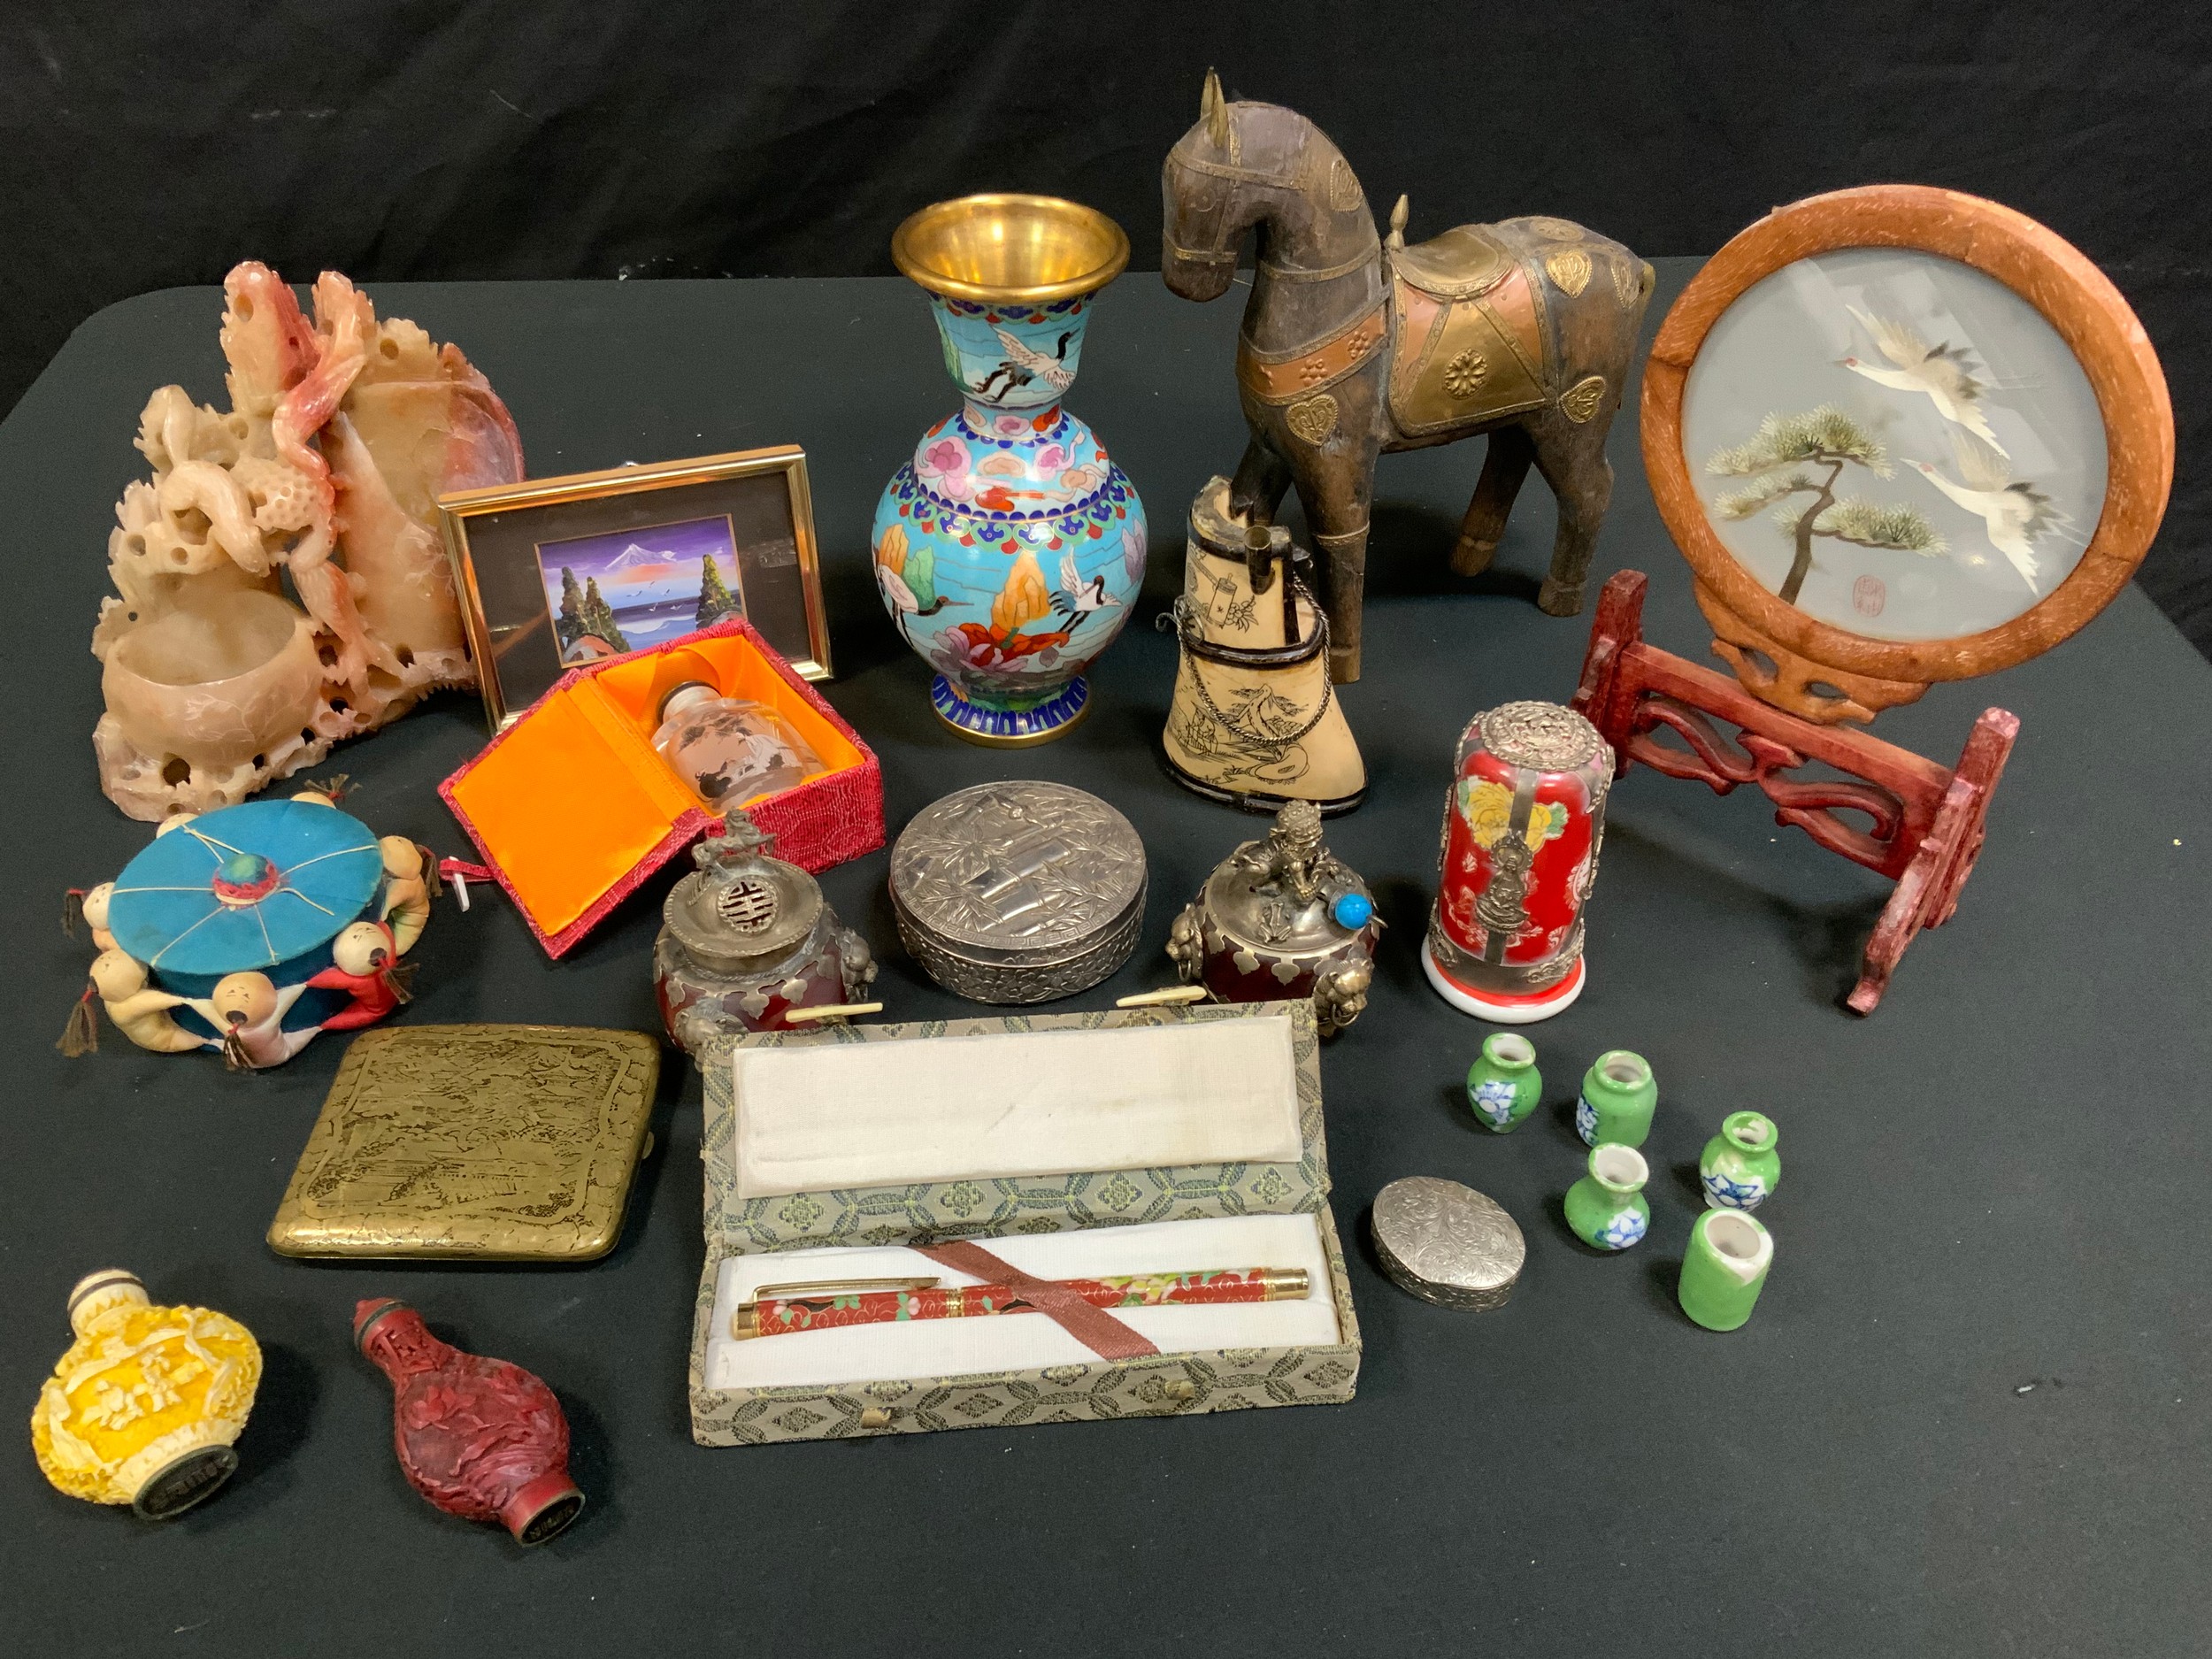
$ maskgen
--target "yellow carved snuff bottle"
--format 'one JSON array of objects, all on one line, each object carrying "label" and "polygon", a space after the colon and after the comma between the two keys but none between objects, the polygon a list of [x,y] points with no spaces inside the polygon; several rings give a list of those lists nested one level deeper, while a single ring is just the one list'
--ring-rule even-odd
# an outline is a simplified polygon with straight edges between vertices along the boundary
[{"label": "yellow carved snuff bottle", "polygon": [[42,1388],[31,1424],[34,1451],[42,1470],[57,1490],[88,1502],[129,1505],[144,1519],[168,1519],[212,1494],[237,1467],[233,1445],[246,1424],[262,1371],[262,1354],[250,1331],[223,1314],[202,1308],[154,1306],[135,1275],[110,1268],[85,1276],[71,1292],[67,1314],[77,1338]]}]

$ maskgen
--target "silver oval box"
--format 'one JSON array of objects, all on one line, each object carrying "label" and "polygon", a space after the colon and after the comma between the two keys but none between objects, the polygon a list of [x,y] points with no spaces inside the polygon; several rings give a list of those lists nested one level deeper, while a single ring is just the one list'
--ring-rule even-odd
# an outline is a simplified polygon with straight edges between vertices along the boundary
[{"label": "silver oval box", "polygon": [[1408,1177],[1390,1183],[1376,1196],[1371,1226],[1381,1265],[1394,1282],[1420,1298],[1442,1306],[1466,1310],[1487,1310],[1503,1306],[1511,1295],[1525,1257],[1525,1242],[1515,1221],[1493,1199],[1455,1182],[1432,1177]]},{"label": "silver oval box", "polygon": [[1041,1002],[1075,994],[1107,979],[1130,958],[1141,928],[1148,877],[1143,845],[1129,821],[1105,802],[1069,786],[1042,781],[1001,781],[975,786],[942,797],[914,817],[893,847],[889,886],[902,941],[933,979],[961,996],[995,1005]]}]

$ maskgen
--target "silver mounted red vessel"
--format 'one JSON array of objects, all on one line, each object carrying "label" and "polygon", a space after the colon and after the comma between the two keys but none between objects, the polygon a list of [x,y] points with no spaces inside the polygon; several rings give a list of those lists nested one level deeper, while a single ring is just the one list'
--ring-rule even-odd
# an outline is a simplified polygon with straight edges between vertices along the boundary
[{"label": "silver mounted red vessel", "polygon": [[1541,701],[1508,703],[1478,717],[1463,733],[1444,819],[1438,895],[1421,954],[1432,986],[1455,1008],[1495,1023],[1526,1024],[1562,1011],[1578,997],[1585,984],[1584,910],[1594,881],[1601,842],[1605,798],[1614,774],[1614,753],[1588,719],[1565,708]]},{"label": "silver mounted red vessel", "polygon": [[1251,1002],[1312,998],[1318,1030],[1325,1037],[1352,1024],[1364,1006],[1372,978],[1372,953],[1383,926],[1367,885],[1323,845],[1320,810],[1310,802],[1294,801],[1283,805],[1267,838],[1245,842],[1216,868],[1195,899],[1172,923],[1167,949],[1184,982],[1202,984],[1213,1002]]}]

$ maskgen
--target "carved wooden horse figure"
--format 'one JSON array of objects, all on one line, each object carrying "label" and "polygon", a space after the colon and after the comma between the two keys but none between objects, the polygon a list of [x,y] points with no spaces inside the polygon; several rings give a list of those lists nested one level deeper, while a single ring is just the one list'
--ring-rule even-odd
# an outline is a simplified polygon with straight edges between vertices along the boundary
[{"label": "carved wooden horse figure", "polygon": [[1539,603],[1550,615],[1575,615],[1613,481],[1603,445],[1622,396],[1654,273],[1628,249],[1563,219],[1537,217],[1459,227],[1422,244],[1404,246],[1402,196],[1383,243],[1352,167],[1310,120],[1281,106],[1225,99],[1210,71],[1198,121],[1170,151],[1164,166],[1164,280],[1182,297],[1210,301],[1230,288],[1243,233],[1256,227],[1259,255],[1239,343],[1236,370],[1251,439],[1232,486],[1231,511],[1248,522],[1270,524],[1286,488],[1295,484],[1314,539],[1327,563],[1332,675],[1342,682],[1359,676],[1361,601],[1376,456],[1489,434],[1488,453],[1452,560],[1455,572],[1474,575],[1487,565],[1532,461],[1557,496],[1559,531]]}]

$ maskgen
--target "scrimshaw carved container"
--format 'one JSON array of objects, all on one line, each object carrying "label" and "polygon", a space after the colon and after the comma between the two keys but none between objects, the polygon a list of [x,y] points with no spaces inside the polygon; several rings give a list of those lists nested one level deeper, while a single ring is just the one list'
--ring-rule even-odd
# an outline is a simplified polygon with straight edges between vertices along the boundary
[{"label": "scrimshaw carved container", "polygon": [[[974,1018],[711,1038],[703,1053],[706,1248],[689,1359],[692,1432],[700,1445],[730,1446],[1348,1402],[1356,1386],[1362,1344],[1329,1197],[1317,1033],[1310,1001]],[[1079,1348],[1035,1315],[964,1322],[991,1357],[918,1374],[898,1347],[816,1358],[798,1344],[853,1338],[850,1331],[731,1340],[733,1297],[747,1284],[937,1269],[902,1247],[971,1238],[1007,1256],[1040,1246],[1079,1261],[1087,1251],[1130,1248],[1149,1233],[1164,1265],[1202,1268],[1197,1240],[1269,1267],[1286,1240],[1300,1240],[1313,1282],[1310,1299],[1267,1304],[1278,1334],[1238,1343],[1176,1342],[1171,1323],[1143,1326],[1160,1353],[1112,1361]],[[930,1320],[874,1327],[878,1341],[926,1340]],[[914,1104],[924,1095],[942,1104],[923,1124]]]},{"label": "scrimshaw carved container", "polygon": [[1190,508],[1184,594],[1173,608],[1181,657],[1162,743],[1164,764],[1176,782],[1201,795],[1252,811],[1273,811],[1289,800],[1310,801],[1327,817],[1350,810],[1364,798],[1364,764],[1329,677],[1327,618],[1300,567],[1310,562],[1281,526],[1248,525],[1232,515],[1230,481],[1217,475],[1199,491]]},{"label": "scrimshaw carved container", "polygon": [[1423,966],[1434,989],[1456,1009],[1497,1023],[1525,1024],[1562,1011],[1579,995],[1585,982],[1584,910],[1595,875],[1615,757],[1594,726],[1579,714],[1548,703],[1520,701],[1479,715],[1463,733],[1446,809],[1440,857],[1440,889],[1423,949]]}]

